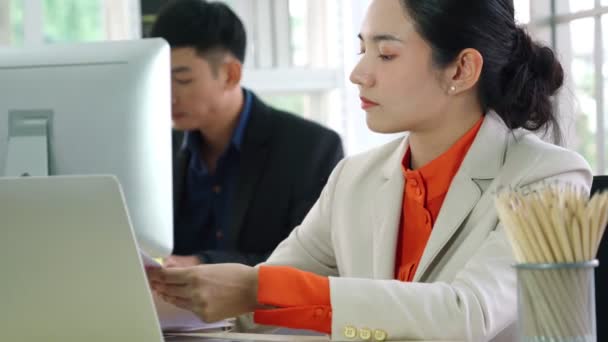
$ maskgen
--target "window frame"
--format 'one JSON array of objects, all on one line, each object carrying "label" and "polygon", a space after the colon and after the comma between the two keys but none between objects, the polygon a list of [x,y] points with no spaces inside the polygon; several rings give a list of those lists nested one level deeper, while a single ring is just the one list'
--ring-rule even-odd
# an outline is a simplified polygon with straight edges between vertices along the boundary
[{"label": "window frame", "polygon": [[[320,52],[329,44],[328,38],[318,34],[313,37],[316,42],[309,53],[310,66],[293,66],[293,52],[291,46],[292,32],[291,32],[289,0],[232,0],[229,4],[242,20],[249,37],[242,85],[264,96],[279,96],[283,94],[302,94],[310,97],[309,113],[306,113],[307,118],[332,127],[344,135],[346,124],[343,119],[346,114],[342,103],[337,113],[330,113],[341,117],[337,120],[329,117],[328,111],[336,107],[331,92],[344,91],[346,84],[344,62],[334,66],[326,66]],[[315,16],[307,23],[309,27],[320,27],[328,17],[326,13],[319,13],[327,9],[327,0],[306,0],[306,7],[315,8]],[[347,0],[334,0],[342,10]],[[342,44],[345,32],[340,32],[338,44]],[[330,123],[339,122],[337,126]],[[342,102],[346,102],[341,95]]]},{"label": "window frame", "polygon": [[[98,14],[103,17],[104,40],[113,40],[134,39],[141,38],[141,17],[140,4],[139,0],[100,0],[103,13]],[[33,46],[45,44],[44,37],[44,2],[41,0],[21,0],[23,5],[23,46]],[[1,5],[10,7],[11,0],[0,0]],[[0,44],[6,44],[10,43],[10,33],[9,38],[4,41],[0,40]],[[10,20],[8,20],[8,30],[10,30]]]},{"label": "window frame", "polygon": [[532,34],[534,35],[543,29],[549,29],[550,37],[544,37],[555,51],[559,54],[560,52],[559,48],[558,25],[567,25],[577,20],[589,18],[593,18],[594,24],[593,61],[594,67],[594,84],[595,116],[596,125],[597,129],[595,133],[595,144],[597,159],[594,168],[594,173],[601,174],[608,172],[608,159],[606,147],[606,128],[608,108],[606,108],[606,84],[603,73],[604,55],[604,49],[608,47],[604,47],[604,35],[608,33],[603,31],[602,22],[602,17],[608,18],[608,4],[602,5],[600,0],[595,0],[594,8],[570,13],[558,13],[557,9],[558,1],[564,0],[549,0],[545,2],[530,0],[531,6],[530,22],[526,25]]}]

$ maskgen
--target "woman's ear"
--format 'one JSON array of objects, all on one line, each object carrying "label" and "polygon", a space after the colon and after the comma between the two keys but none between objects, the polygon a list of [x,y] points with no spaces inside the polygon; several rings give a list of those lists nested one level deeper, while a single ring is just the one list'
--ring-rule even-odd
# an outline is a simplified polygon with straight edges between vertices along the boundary
[{"label": "woman's ear", "polygon": [[462,51],[454,62],[450,66],[447,70],[448,76],[446,79],[446,93],[449,95],[455,95],[473,88],[476,86],[479,80],[483,66],[483,56],[475,49],[469,48]]}]

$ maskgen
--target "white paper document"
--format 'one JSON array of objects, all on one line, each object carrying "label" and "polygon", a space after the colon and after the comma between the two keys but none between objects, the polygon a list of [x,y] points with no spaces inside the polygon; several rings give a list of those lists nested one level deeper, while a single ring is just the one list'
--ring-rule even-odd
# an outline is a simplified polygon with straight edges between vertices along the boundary
[{"label": "white paper document", "polygon": [[146,253],[144,251],[140,250],[140,256],[141,256],[144,267],[158,267],[158,268],[162,267],[161,263],[160,263],[155,259],[151,257]]},{"label": "white paper document", "polygon": [[198,317],[191,312],[180,308],[164,301],[158,296],[154,295],[154,302],[161,327],[164,332],[187,332],[192,331],[215,330],[231,327],[233,325],[232,321],[224,320],[219,322],[211,323],[202,322]]}]

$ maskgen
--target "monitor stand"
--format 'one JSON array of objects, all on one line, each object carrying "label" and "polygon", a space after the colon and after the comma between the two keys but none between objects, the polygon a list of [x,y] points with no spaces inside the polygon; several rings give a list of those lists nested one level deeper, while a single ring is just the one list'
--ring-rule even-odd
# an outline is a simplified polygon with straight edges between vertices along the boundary
[{"label": "monitor stand", "polygon": [[49,176],[48,155],[49,127],[52,121],[53,113],[51,110],[16,110],[9,112],[8,150],[4,176],[9,177],[45,176]]}]

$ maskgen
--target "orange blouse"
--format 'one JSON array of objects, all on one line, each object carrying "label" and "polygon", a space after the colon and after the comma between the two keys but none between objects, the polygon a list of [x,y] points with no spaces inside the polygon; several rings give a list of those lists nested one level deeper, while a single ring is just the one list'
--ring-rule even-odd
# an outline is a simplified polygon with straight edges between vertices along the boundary
[{"label": "orange blouse", "polygon": [[[410,150],[407,151],[402,161],[402,165],[405,181],[400,228],[396,254],[395,279],[403,281],[412,281],[435,222],[450,185],[483,122],[483,117],[446,152],[420,169],[410,170]],[[275,306],[277,309],[254,311],[254,322],[261,324],[280,326],[297,329],[307,329],[331,334],[331,306],[329,278],[287,267],[269,266],[261,266],[259,270],[258,291],[258,303],[265,305]]]}]

